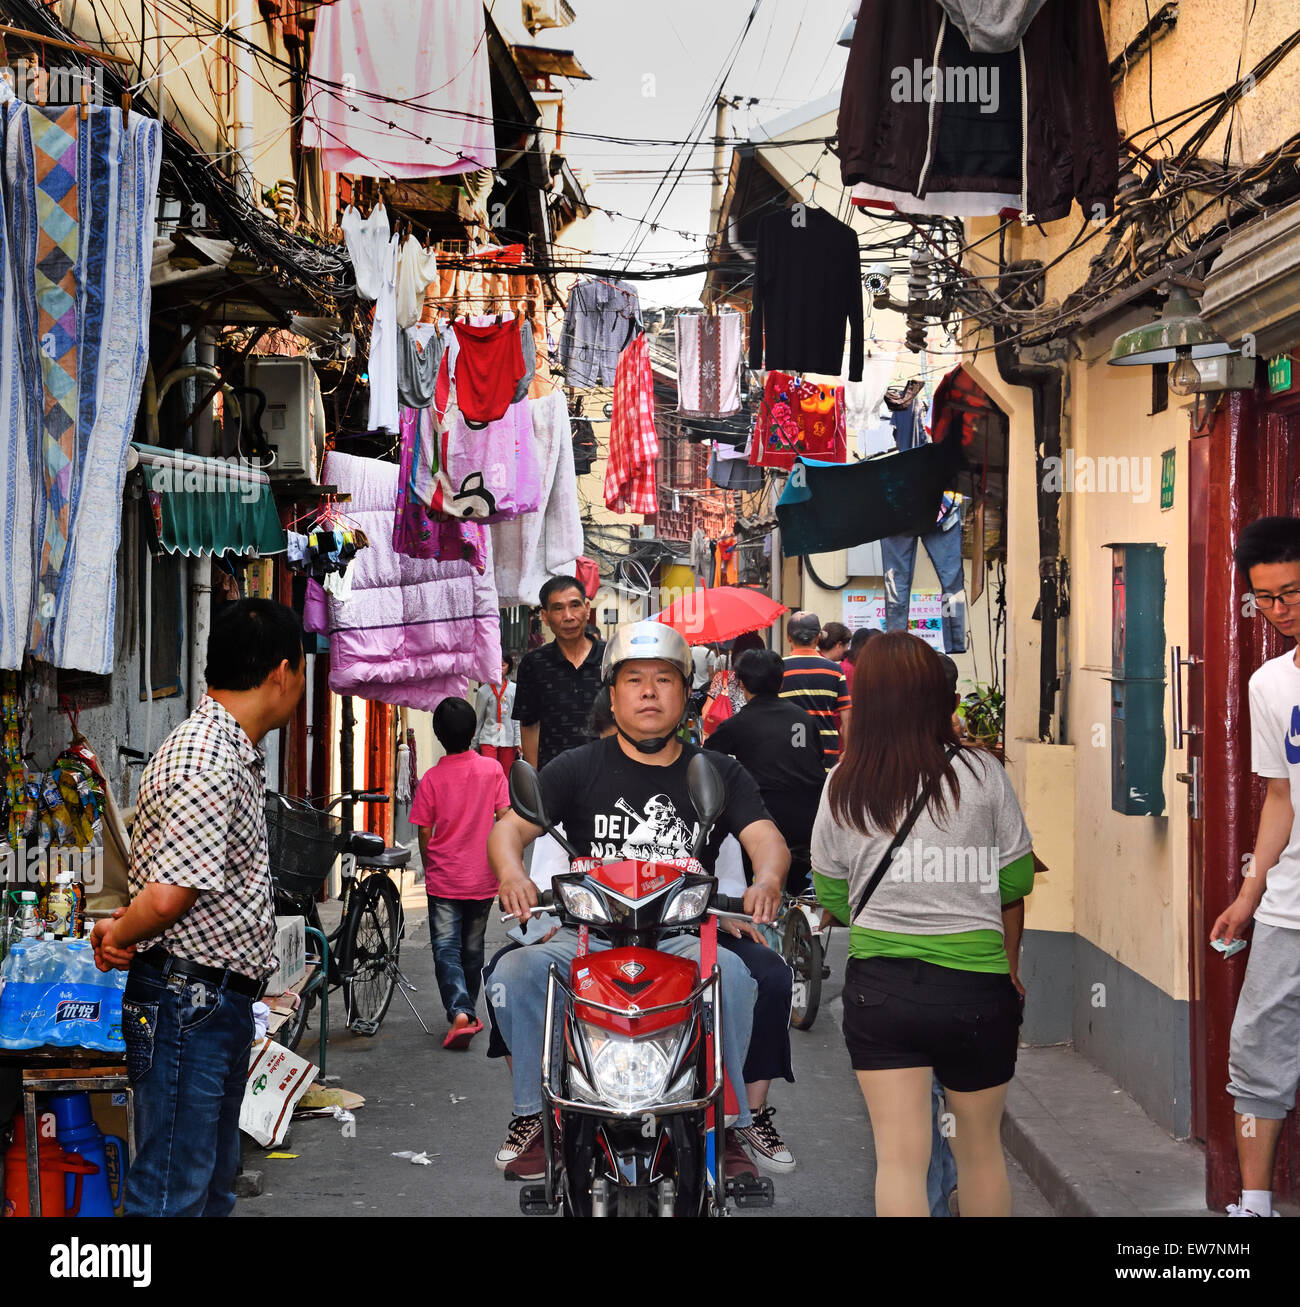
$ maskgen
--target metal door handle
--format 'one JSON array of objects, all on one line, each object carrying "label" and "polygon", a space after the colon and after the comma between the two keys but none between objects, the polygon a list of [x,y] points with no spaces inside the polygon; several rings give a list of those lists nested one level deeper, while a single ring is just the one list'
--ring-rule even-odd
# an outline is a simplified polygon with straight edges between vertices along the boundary
[{"label": "metal door handle", "polygon": [[1188,803],[1188,815],[1191,820],[1198,820],[1201,815],[1201,760],[1199,756],[1193,755],[1189,761],[1190,771],[1175,773],[1175,779],[1189,786]]},{"label": "metal door handle", "polygon": [[1183,727],[1183,700],[1181,668],[1200,665],[1203,660],[1198,656],[1193,654],[1184,659],[1182,655],[1181,646],[1170,646],[1170,674],[1172,719],[1171,742],[1174,749],[1178,750],[1184,748],[1184,736],[1203,734],[1201,728],[1193,726]]}]

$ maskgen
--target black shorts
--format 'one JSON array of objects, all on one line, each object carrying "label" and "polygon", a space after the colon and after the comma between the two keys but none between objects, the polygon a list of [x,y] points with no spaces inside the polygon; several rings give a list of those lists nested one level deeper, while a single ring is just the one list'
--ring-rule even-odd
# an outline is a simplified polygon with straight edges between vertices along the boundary
[{"label": "black shorts", "polygon": [[1019,995],[1008,975],[955,970],[914,959],[881,958],[849,959],[843,990],[844,1013],[843,1032],[855,1071],[930,1066],[943,1087],[959,1092],[972,1092],[1006,1084],[1014,1075],[1021,1015]]}]

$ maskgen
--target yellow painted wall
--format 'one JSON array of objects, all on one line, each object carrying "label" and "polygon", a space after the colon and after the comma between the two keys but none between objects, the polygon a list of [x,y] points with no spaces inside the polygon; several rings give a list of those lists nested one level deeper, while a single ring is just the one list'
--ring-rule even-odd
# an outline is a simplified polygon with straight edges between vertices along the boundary
[{"label": "yellow painted wall", "polygon": [[[1026,911],[1030,929],[1074,930],[1177,999],[1187,997],[1186,957],[1187,847],[1186,795],[1173,773],[1184,769],[1185,756],[1167,747],[1164,817],[1133,817],[1111,812],[1109,675],[1111,633],[1110,542],[1151,542],[1165,546],[1165,625],[1167,642],[1187,644],[1187,414],[1177,407],[1150,418],[1150,373],[1144,369],[1115,370],[1104,363],[1112,337],[1132,323],[1121,319],[1083,345],[1084,357],[1071,368],[1062,441],[1079,457],[1132,459],[1128,492],[1096,489],[1062,495],[1062,546],[1072,568],[1071,614],[1060,626],[1067,736],[1055,745],[1037,741],[1040,627],[1031,617],[1038,596],[1036,478],[1030,391],[1002,383],[991,358],[984,354],[968,365],[1010,418],[1007,762],[1040,854],[1053,870],[1039,879]],[[1168,513],[1159,510],[1160,454],[1169,447],[1177,450],[1175,505]]]},{"label": "yellow painted wall", "polygon": [[659,600],[661,608],[666,608],[687,593],[693,592],[696,588],[695,575],[689,566],[673,565],[661,569]]},{"label": "yellow painted wall", "polygon": [[[168,117],[202,153],[215,157],[230,172],[228,151],[233,147],[232,71],[227,59],[233,56],[233,45],[213,32],[231,19],[232,0],[195,0],[191,7],[200,16],[192,22],[179,17],[172,6],[156,8],[152,0],[144,4],[143,72],[148,79],[158,71],[159,49],[156,38],[161,25],[163,83],[169,106]],[[260,188],[293,176],[285,70],[269,63],[255,62],[253,173]],[[107,48],[138,60],[141,55],[141,6],[131,0],[97,0],[95,6],[62,0],[58,16],[79,38],[94,46],[100,44],[100,30]],[[255,25],[249,36],[281,60],[288,57],[278,31],[262,20],[257,3],[252,3]],[[152,100],[152,87],[144,93]]]}]

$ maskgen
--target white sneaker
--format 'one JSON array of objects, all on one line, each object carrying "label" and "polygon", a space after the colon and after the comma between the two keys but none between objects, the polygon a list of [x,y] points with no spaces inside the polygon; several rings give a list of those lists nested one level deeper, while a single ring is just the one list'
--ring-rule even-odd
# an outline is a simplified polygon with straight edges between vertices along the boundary
[{"label": "white sneaker", "polygon": [[[1227,1217],[1260,1217],[1262,1214],[1238,1204],[1229,1204],[1227,1208]],[[1280,1217],[1280,1213],[1275,1210],[1270,1215],[1274,1217]]]}]

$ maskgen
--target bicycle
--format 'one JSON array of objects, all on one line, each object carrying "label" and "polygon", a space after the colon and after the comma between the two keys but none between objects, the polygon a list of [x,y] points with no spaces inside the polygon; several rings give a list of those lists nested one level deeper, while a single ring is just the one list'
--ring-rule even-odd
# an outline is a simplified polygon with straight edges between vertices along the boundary
[{"label": "bicycle", "polygon": [[822,983],[828,972],[825,962],[824,932],[820,926],[820,908],[810,891],[798,897],[784,895],[774,928],[778,941],[777,948],[794,972],[791,1026],[805,1031],[811,1029],[819,1011]]},{"label": "bicycle", "polygon": [[[783,892],[781,905],[775,922],[763,928],[771,945],[791,967],[794,976],[790,1025],[795,1029],[810,1030],[819,1011],[822,982],[830,974],[825,962],[824,931],[821,926],[821,911],[811,887],[796,895]],[[801,882],[811,879],[811,857],[807,847],[791,847],[791,874]]]},{"label": "bicycle", "polygon": [[[399,985],[409,1006],[424,1025],[407,991],[415,988],[400,971],[399,958],[404,921],[400,895],[388,874],[406,867],[411,855],[405,847],[386,847],[381,837],[369,832],[346,831],[333,809],[344,803],[389,803],[388,795],[351,789],[330,799],[324,807],[268,791],[265,802],[270,863],[277,913],[303,916],[310,932],[322,941],[319,953],[307,959],[319,968],[318,980],[304,988],[289,1022],[278,1032],[278,1041],[293,1050],[306,1030],[311,1010],[323,989],[343,989],[347,1027],[355,1033],[371,1037],[377,1033]],[[325,933],[315,899],[338,855],[343,854],[342,916],[334,931]],[[327,1034],[327,994],[322,1000],[322,1047]]]}]

